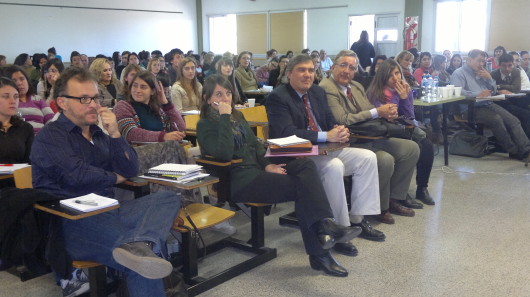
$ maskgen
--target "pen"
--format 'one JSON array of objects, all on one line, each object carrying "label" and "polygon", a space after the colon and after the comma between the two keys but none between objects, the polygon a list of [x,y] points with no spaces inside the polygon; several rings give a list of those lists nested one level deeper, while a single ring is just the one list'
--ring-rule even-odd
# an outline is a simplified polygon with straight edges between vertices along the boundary
[{"label": "pen", "polygon": [[79,200],[75,200],[75,203],[80,204],[94,206],[98,206],[98,203],[91,201],[85,201]]},{"label": "pen", "polygon": [[217,102],[213,102],[213,104],[219,106],[219,103]]}]

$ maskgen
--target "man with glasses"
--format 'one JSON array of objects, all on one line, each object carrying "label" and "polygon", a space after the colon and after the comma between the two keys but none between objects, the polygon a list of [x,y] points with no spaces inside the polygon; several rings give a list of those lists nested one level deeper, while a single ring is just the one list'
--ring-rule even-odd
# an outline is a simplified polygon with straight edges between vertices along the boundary
[{"label": "man with glasses", "polygon": [[[276,88],[267,98],[267,112],[270,130],[269,134],[270,138],[288,137],[294,135],[309,140],[314,143],[332,142],[349,143],[349,130],[336,122],[328,107],[325,92],[318,86],[313,84],[315,68],[311,57],[302,54],[293,58],[287,66],[286,71],[289,82]],[[364,219],[364,215],[376,215],[380,213],[380,204],[378,184],[377,163],[375,154],[368,150],[356,148],[345,148],[337,151],[327,152],[329,154],[309,157],[315,162],[334,216],[338,223],[347,226],[354,225],[362,228],[361,237],[376,241],[385,241],[385,235],[380,231],[375,229]],[[350,243],[341,243],[334,246],[334,251],[351,256],[356,256],[358,252],[355,246]],[[351,209],[348,213],[343,177],[352,175],[353,181],[351,196]],[[322,269],[328,273],[333,270],[335,261],[328,252],[321,256]]]},{"label": "man with glasses", "polygon": [[[409,187],[419,155],[419,149],[417,144],[410,140],[394,138],[384,138],[362,143],[352,142],[351,146],[372,150],[376,153],[379,173],[379,185],[381,204],[381,214],[377,217],[382,223],[393,224],[394,220],[389,212],[404,216],[414,216],[414,212],[411,208],[420,209],[424,206],[407,194]],[[358,59],[356,53],[350,50],[343,50],[336,55],[331,71],[331,77],[323,80],[319,85],[325,90],[327,97],[327,102],[337,122],[346,126],[377,118],[384,118],[391,121],[396,119],[398,115],[396,104],[385,104],[376,108],[369,101],[361,84],[352,80],[358,67]],[[417,188],[416,196],[428,204],[434,204],[425,186]]]},{"label": "man with glasses", "polygon": [[[487,127],[491,129],[495,137],[504,150],[508,152],[510,158],[522,160],[527,160],[530,152],[530,141],[522,128],[519,120],[509,112],[503,108],[489,100],[483,100],[475,103],[475,120],[482,123]],[[497,94],[497,86],[496,82],[484,67],[486,54],[483,50],[473,49],[468,54],[467,63],[453,72],[451,76],[451,83],[457,87],[462,87],[462,95],[471,99],[490,96]],[[467,117],[467,111],[462,114]]]},{"label": "man with glasses", "polygon": [[[524,73],[515,67],[514,58],[512,54],[504,54],[499,57],[499,63],[500,67],[491,73],[492,78],[497,82],[497,89],[500,94],[505,94],[507,95],[520,93],[521,87],[521,74]],[[528,137],[530,137],[530,110],[528,105],[529,103],[528,98],[526,96],[522,97],[510,98],[503,101],[496,101],[495,103],[508,111],[519,119],[522,127]]]},{"label": "man with glasses", "polygon": [[[138,161],[136,153],[120,135],[115,115],[107,108],[99,105],[97,81],[86,69],[71,67],[63,72],[55,84],[54,99],[62,113],[56,121],[45,126],[35,139],[30,157],[33,169],[33,184],[35,188],[43,190],[62,198],[71,198],[93,193],[107,197],[114,197],[113,186],[137,175]],[[79,220],[60,219],[60,224],[53,227],[51,231],[64,239],[64,249],[71,259],[96,261],[123,273],[126,278],[130,296],[164,296],[162,278],[170,274],[172,267],[171,263],[157,256],[151,249],[163,250],[162,245],[166,239],[180,206],[180,198],[175,192],[159,192],[136,200],[121,201],[119,209],[95,215]],[[75,279],[70,279],[71,272],[54,265],[54,269],[62,278],[63,295],[72,296],[88,286]],[[99,115],[107,135],[97,126]]]}]

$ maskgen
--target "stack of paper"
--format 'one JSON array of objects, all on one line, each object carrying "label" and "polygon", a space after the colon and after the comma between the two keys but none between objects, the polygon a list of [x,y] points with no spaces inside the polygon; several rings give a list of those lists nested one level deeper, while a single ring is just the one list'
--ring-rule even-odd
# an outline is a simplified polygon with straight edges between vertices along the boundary
[{"label": "stack of paper", "polygon": [[268,139],[268,143],[283,147],[283,146],[287,146],[301,144],[309,143],[309,140],[304,139],[300,138],[295,135],[292,135],[292,136],[281,138],[272,139]]},{"label": "stack of paper", "polygon": [[21,169],[26,167],[30,167],[31,166],[26,163],[22,163],[18,164],[0,164],[0,174],[13,174],[15,170]]},{"label": "stack of paper", "polygon": [[184,164],[166,163],[154,167],[150,169],[145,174],[146,176],[166,179],[175,180],[181,180],[190,178],[199,175],[201,172],[202,166],[198,165],[190,164]]},{"label": "stack of paper", "polygon": [[89,212],[105,208],[119,204],[117,200],[115,199],[105,197],[92,193],[90,194],[73,198],[61,200],[59,204],[84,212]]}]

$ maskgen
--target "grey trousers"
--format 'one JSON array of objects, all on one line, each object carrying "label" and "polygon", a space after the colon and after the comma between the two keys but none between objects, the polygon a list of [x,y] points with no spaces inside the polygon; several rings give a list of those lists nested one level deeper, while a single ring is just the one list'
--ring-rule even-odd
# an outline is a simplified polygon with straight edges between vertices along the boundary
[{"label": "grey trousers", "polygon": [[419,148],[416,142],[410,140],[395,138],[387,138],[360,144],[354,143],[350,146],[369,149],[376,153],[379,178],[379,184],[381,208],[382,211],[388,209],[390,199],[405,200],[419,156]]},{"label": "grey trousers", "polygon": [[503,148],[508,152],[512,154],[521,154],[530,151],[530,141],[526,135],[518,119],[504,108],[496,104],[490,104],[488,105],[475,107],[475,118],[477,122],[484,123],[488,128],[492,130],[493,134]]}]

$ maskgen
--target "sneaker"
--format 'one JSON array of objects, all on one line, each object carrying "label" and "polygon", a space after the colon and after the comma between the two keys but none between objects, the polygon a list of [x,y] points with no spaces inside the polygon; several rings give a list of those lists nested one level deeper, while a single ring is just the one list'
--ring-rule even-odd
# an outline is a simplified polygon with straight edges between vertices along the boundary
[{"label": "sneaker", "polygon": [[160,279],[169,275],[173,269],[173,268],[170,262],[157,256],[145,242],[134,242],[122,244],[113,250],[112,254],[116,262],[132,270],[146,278],[151,279]]},{"label": "sneaker", "polygon": [[66,297],[71,297],[78,296],[89,291],[90,287],[88,282],[84,282],[74,279],[70,280],[61,280],[61,284],[63,296]]},{"label": "sneaker", "polygon": [[73,280],[77,280],[81,282],[89,282],[89,280],[87,272],[84,271],[86,270],[80,269],[75,269],[72,273],[72,278]]},{"label": "sneaker", "polygon": [[236,227],[232,226],[229,220],[223,222],[218,224],[211,227],[212,229],[213,230],[226,234],[230,236],[235,234],[237,231]]}]

